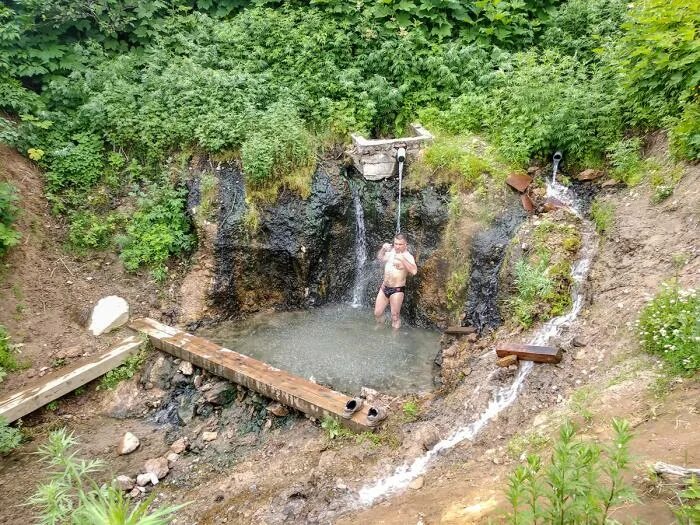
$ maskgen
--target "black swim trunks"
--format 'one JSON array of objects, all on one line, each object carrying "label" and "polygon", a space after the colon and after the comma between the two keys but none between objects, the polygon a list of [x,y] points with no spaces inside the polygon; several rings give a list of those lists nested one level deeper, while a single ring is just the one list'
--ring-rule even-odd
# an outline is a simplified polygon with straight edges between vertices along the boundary
[{"label": "black swim trunks", "polygon": [[388,298],[395,293],[404,293],[405,289],[405,286],[393,287],[389,287],[384,284],[382,284],[382,290],[386,298]]}]

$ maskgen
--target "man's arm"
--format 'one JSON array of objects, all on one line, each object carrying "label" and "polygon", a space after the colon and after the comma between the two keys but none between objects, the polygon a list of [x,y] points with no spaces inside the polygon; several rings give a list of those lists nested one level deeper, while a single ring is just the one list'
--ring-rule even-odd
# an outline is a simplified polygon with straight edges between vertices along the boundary
[{"label": "man's arm", "polygon": [[377,259],[381,261],[382,262],[386,262],[387,260],[387,256],[388,252],[392,250],[392,245],[388,243],[384,243],[382,247],[380,249],[377,255]]}]

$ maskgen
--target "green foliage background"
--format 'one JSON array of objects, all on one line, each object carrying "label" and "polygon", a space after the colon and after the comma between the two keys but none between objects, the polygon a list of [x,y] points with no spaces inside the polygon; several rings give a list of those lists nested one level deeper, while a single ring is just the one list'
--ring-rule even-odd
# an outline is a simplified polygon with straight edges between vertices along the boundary
[{"label": "green foliage background", "polygon": [[[312,169],[320,147],[345,141],[352,130],[374,135],[399,134],[418,115],[430,126],[450,133],[479,132],[496,145],[507,160],[520,164],[558,148],[566,151],[570,161],[597,166],[610,157],[611,147],[633,131],[662,127],[669,129],[675,154],[691,159],[700,159],[699,45],[700,5],[679,0],[645,0],[629,5],[619,0],[390,0],[345,2],[341,0],[256,0],[44,1],[5,2],[0,8],[0,140],[12,143],[46,169],[47,189],[55,210],[81,222],[77,228],[92,232],[83,244],[90,248],[108,246],[120,233],[138,241],[120,243],[129,268],[150,264],[161,275],[167,257],[192,246],[187,219],[175,220],[173,239],[165,239],[151,227],[151,236],[130,224],[134,220],[149,222],[150,207],[100,230],[85,219],[90,212],[98,223],[115,210],[112,203],[130,193],[144,195],[147,201],[175,200],[168,213],[184,213],[180,178],[170,176],[176,159],[199,153],[240,159],[250,186],[267,186],[290,174]],[[154,241],[156,254],[142,244]]]}]

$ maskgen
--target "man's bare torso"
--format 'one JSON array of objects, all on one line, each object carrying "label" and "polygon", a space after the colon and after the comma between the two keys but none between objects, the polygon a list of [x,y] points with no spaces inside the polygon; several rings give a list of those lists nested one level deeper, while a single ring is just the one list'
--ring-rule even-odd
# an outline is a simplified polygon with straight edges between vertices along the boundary
[{"label": "man's bare torso", "polygon": [[394,249],[387,253],[387,258],[384,269],[384,285],[391,287],[405,286],[408,273],[401,259],[405,257],[409,262],[414,263],[414,259],[409,252],[405,251],[399,254]]}]

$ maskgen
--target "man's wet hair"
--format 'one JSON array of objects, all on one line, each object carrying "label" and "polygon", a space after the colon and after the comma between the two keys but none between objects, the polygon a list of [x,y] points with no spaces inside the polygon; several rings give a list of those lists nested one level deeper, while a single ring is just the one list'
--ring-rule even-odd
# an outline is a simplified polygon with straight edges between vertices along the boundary
[{"label": "man's wet hair", "polygon": [[395,234],[394,239],[405,241],[406,243],[408,242],[407,237],[405,234],[399,232]]}]

